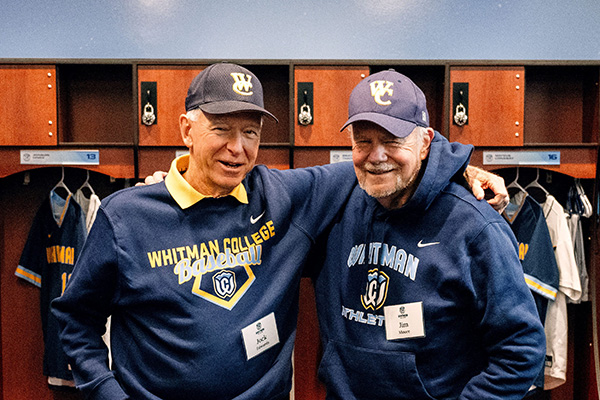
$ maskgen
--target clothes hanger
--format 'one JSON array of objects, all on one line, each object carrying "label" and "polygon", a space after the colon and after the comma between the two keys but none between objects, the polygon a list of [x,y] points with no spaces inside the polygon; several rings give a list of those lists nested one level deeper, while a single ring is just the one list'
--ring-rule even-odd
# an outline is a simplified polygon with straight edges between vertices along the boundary
[{"label": "clothes hanger", "polygon": [[511,198],[518,193],[521,192],[527,193],[525,189],[518,183],[519,175],[519,168],[521,167],[517,167],[515,179],[510,183],[506,186],[508,193]]},{"label": "clothes hanger", "polygon": [[587,218],[591,217],[593,212],[593,208],[582,186],[579,178],[576,178],[574,184],[578,199],[581,203],[582,208],[581,213],[582,216]]},{"label": "clothes hanger", "polygon": [[575,183],[573,183],[569,189],[569,192],[567,198],[567,205],[566,209],[570,215],[575,214],[582,215],[584,206],[581,200]]},{"label": "clothes hanger", "polygon": [[64,166],[62,166],[61,169],[61,180],[52,188],[51,192],[54,192],[60,196],[61,195],[60,194],[57,189],[61,189],[62,188],[66,192],[65,196],[61,196],[62,197],[66,199],[67,198],[73,194],[71,192],[65,183],[64,180],[65,175],[64,170]]},{"label": "clothes hanger", "polygon": [[535,180],[528,184],[525,188],[528,194],[532,196],[538,203],[544,203],[549,195],[550,195],[548,191],[539,183],[539,168],[536,168],[536,172],[537,174]]},{"label": "clothes hanger", "polygon": [[87,189],[90,191],[88,198],[95,194],[95,192],[89,182],[89,170],[86,170],[87,175],[86,178],[85,182],[79,187],[78,191],[80,191],[85,195],[84,191],[82,190]]}]

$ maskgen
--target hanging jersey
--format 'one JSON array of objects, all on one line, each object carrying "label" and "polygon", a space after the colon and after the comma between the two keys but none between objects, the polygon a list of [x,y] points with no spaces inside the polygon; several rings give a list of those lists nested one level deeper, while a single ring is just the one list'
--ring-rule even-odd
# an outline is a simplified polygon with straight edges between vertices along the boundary
[{"label": "hanging jersey", "polygon": [[565,212],[573,243],[574,253],[578,269],[582,292],[580,300],[573,300],[567,299],[567,302],[578,303],[585,301],[589,301],[589,279],[585,256],[586,251],[585,248],[581,223],[581,217],[589,218],[592,214],[592,207],[582,186],[579,179],[575,179],[574,184],[570,187],[566,202]]},{"label": "hanging jersey", "polygon": [[579,300],[573,300],[567,299],[567,303],[580,303],[589,301],[589,278],[585,256],[585,248],[581,220],[581,215],[577,213],[565,213],[565,215],[571,236],[573,245],[575,259],[577,266],[582,293]]},{"label": "hanging jersey", "polygon": [[519,257],[521,261],[526,281],[535,298],[541,320],[544,321],[545,317],[547,302],[555,300],[559,284],[559,275],[549,231],[540,205],[525,193],[520,192],[511,199],[509,204],[503,214],[505,218],[509,223],[519,243]]},{"label": "hanging jersey", "polygon": [[566,382],[566,378],[568,343],[568,337],[567,298],[577,301],[581,296],[581,287],[578,270],[575,259],[571,236],[562,205],[550,194],[542,206],[552,242],[559,272],[559,292],[555,301],[549,303],[545,323],[547,349],[544,390],[551,390]]},{"label": "hanging jersey", "polygon": [[575,259],[573,245],[569,229],[562,205],[552,196],[548,195],[546,201],[542,205],[545,218],[553,247],[559,273],[559,290],[563,292],[569,299],[576,301],[581,297],[581,284]]},{"label": "hanging jersey", "polygon": [[44,344],[43,373],[50,378],[59,378],[55,381],[49,378],[49,382],[61,382],[60,380],[72,380],[72,376],[58,336],[59,329],[56,319],[50,312],[50,302],[55,298],[61,296],[64,291],[78,256],[86,237],[85,224],[80,206],[73,200],[71,195],[64,199],[53,191],[43,203],[35,216],[15,274],[16,276],[33,284],[41,289],[40,298],[40,307]]},{"label": "hanging jersey", "polygon": [[84,215],[85,221],[86,230],[88,233],[95,219],[98,210],[100,206],[101,202],[98,196],[94,192],[87,198],[81,189],[80,189],[75,192],[73,197],[80,206]]},{"label": "hanging jersey", "polygon": [[[84,215],[86,230],[89,233],[97,214],[97,212],[101,204],[101,200],[93,191],[88,198],[80,187],[75,193],[73,197],[80,206]],[[110,342],[110,321],[111,317],[108,317],[105,334],[102,337],[109,351],[109,366],[112,362],[112,358]]]},{"label": "hanging jersey", "polygon": [[[538,313],[543,324],[545,320],[549,301],[555,301],[557,296],[559,284],[559,275],[551,239],[541,206],[525,192],[520,192],[511,198],[510,202],[503,215],[510,225],[519,245],[519,257],[521,261],[526,282],[534,296]],[[544,384],[544,368],[534,383],[536,387],[543,388]]]}]

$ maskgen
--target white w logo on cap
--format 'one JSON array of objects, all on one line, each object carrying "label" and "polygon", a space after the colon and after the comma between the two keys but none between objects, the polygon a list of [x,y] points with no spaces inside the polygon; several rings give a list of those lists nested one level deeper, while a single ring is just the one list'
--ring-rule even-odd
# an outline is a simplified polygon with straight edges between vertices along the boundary
[{"label": "white w logo on cap", "polygon": [[375,102],[380,105],[386,106],[391,104],[391,100],[383,101],[380,97],[386,94],[392,97],[393,93],[393,89],[391,89],[393,82],[386,81],[380,80],[370,82],[371,94],[374,98]]},{"label": "white w logo on cap", "polygon": [[252,76],[241,73],[231,73],[230,75],[234,78],[235,82],[232,86],[233,90],[237,93],[244,96],[250,96],[254,93],[250,89],[252,88],[251,77]]}]

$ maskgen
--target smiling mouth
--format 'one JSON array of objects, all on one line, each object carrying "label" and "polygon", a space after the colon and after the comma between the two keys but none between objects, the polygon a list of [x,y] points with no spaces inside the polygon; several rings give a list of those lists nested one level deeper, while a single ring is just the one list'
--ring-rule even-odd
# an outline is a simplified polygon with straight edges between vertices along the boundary
[{"label": "smiling mouth", "polygon": [[376,169],[372,170],[367,170],[366,172],[373,175],[382,175],[388,173],[392,171],[391,169]]},{"label": "smiling mouth", "polygon": [[233,163],[222,161],[220,161],[221,164],[228,168],[237,169],[235,168],[239,168],[244,164],[238,163]]}]

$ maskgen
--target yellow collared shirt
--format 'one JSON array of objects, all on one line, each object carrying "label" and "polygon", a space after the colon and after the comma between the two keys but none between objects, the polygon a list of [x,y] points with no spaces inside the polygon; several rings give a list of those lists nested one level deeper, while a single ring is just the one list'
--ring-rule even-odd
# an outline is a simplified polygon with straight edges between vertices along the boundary
[{"label": "yellow collared shirt", "polygon": [[[165,183],[168,191],[181,208],[185,209],[205,198],[210,198],[215,196],[203,195],[194,189],[183,177],[183,173],[188,170],[189,162],[189,155],[183,155],[173,160],[168,174],[165,179]],[[235,198],[241,203],[248,204],[247,192],[242,182],[227,195]]]}]

